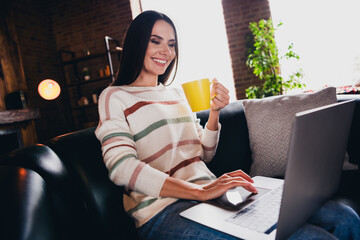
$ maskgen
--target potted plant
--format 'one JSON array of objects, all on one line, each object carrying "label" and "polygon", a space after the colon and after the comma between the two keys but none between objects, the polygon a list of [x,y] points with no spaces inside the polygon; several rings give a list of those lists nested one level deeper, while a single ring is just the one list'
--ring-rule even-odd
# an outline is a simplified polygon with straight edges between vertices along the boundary
[{"label": "potted plant", "polygon": [[[250,40],[251,43],[248,56],[246,63],[248,67],[252,68],[254,73],[259,79],[264,81],[262,86],[252,86],[246,89],[246,98],[263,98],[268,96],[279,95],[291,89],[302,88],[306,85],[299,82],[303,76],[302,69],[296,71],[285,80],[282,76],[280,70],[280,59],[284,58],[289,59],[294,59],[299,60],[299,56],[293,51],[293,44],[289,45],[285,56],[280,58],[278,55],[278,50],[276,44],[273,23],[271,19],[267,20],[263,19],[257,23],[252,21],[249,26],[252,33]],[[278,26],[282,24],[281,22]]]}]

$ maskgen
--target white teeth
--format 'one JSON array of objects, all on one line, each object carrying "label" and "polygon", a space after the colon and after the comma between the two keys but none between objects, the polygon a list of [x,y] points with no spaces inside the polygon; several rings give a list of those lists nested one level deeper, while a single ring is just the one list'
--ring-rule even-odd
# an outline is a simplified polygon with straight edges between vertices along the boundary
[{"label": "white teeth", "polygon": [[164,64],[168,61],[164,60],[156,59],[152,59],[156,62],[160,62],[158,63]]}]

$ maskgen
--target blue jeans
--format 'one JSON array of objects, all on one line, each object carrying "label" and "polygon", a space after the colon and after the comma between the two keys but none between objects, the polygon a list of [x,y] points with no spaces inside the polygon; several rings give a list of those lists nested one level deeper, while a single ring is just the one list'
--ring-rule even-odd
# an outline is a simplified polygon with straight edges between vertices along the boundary
[{"label": "blue jeans", "polygon": [[[177,240],[234,240],[239,238],[237,238],[181,217],[178,213],[198,203],[194,201],[179,200],[167,207],[145,224],[138,229],[140,239],[153,240],[168,240],[170,239]],[[343,239],[349,239],[360,240],[360,219],[353,209],[333,201],[329,201],[315,213],[313,217],[301,228],[291,236],[290,240],[301,239]]]}]

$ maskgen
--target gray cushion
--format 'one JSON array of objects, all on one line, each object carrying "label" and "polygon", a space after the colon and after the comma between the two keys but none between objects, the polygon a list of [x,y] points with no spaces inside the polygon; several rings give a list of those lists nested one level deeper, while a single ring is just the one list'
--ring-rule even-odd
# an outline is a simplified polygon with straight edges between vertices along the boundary
[{"label": "gray cushion", "polygon": [[335,87],[330,87],[311,93],[305,93],[293,95],[284,95],[252,100],[244,100],[243,102],[249,133],[250,146],[252,153],[253,162],[250,171],[250,175],[254,176],[258,175],[271,177],[284,176],[286,167],[286,163],[291,130],[296,113],[318,107],[330,104],[337,102]]}]

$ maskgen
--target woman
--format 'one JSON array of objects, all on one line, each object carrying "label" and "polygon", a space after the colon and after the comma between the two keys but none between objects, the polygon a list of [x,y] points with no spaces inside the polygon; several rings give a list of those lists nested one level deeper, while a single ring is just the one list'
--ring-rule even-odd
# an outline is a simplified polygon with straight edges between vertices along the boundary
[{"label": "woman", "polygon": [[211,90],[211,95],[216,97],[212,100],[208,121],[204,129],[197,121],[180,90],[164,86],[174,68],[176,73],[178,58],[178,40],[174,24],[166,15],[153,11],[146,11],[139,15],[130,25],[124,41],[120,68],[116,79],[101,95],[99,101],[100,122],[96,131],[97,138],[101,141],[104,161],[109,171],[109,177],[115,184],[125,186],[124,209],[135,219],[141,238],[146,239],[236,239],[228,235],[181,218],[178,213],[194,204],[191,200],[204,201],[217,198],[231,188],[241,186],[251,192],[257,192],[250,177],[240,170],[229,173],[217,178],[209,171],[204,162],[210,161],[215,153],[221,127],[219,123],[219,111],[229,103],[228,90],[215,80]]}]

